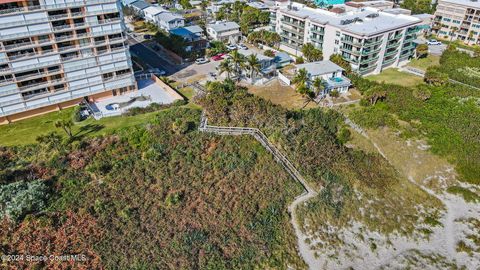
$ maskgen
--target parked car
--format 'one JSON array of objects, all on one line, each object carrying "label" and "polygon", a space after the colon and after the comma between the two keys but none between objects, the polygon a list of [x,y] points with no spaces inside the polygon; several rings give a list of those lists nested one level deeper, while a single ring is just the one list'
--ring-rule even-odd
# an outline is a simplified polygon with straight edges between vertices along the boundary
[{"label": "parked car", "polygon": [[156,75],[157,76],[163,76],[167,73],[165,71],[158,68],[150,68],[152,69],[148,69],[147,72],[148,73],[152,73]]},{"label": "parked car", "polygon": [[152,39],[152,35],[146,34],[142,37],[147,40],[148,40]]},{"label": "parked car", "polygon": [[201,58],[197,58],[195,61],[196,64],[204,64],[209,62],[210,61],[206,58],[202,57]]},{"label": "parked car", "polygon": [[237,49],[237,46],[233,44],[230,44],[226,46],[228,50],[233,50]]},{"label": "parked car", "polygon": [[441,45],[443,44],[439,41],[435,39],[432,39],[427,41],[427,45]]},{"label": "parked car", "polygon": [[212,57],[211,59],[214,61],[218,61],[222,60],[224,55],[226,54],[223,53],[219,53],[221,54],[218,54]]},{"label": "parked car", "polygon": [[239,49],[248,50],[248,47],[243,44],[237,44],[237,48]]}]

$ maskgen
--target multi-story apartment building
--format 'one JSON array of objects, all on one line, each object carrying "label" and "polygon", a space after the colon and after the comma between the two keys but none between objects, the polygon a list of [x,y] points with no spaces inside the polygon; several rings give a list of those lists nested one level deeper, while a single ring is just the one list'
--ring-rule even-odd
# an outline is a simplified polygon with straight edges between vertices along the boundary
[{"label": "multi-story apartment building", "polygon": [[454,40],[461,40],[468,44],[473,45],[475,44],[480,45],[480,2],[476,0],[439,0],[438,3],[435,14],[434,22],[432,28],[432,32],[442,38]]},{"label": "multi-story apartment building", "polygon": [[415,47],[413,41],[416,37],[417,27],[422,21],[412,16],[401,14],[393,14],[380,11],[374,8],[367,7],[338,14],[326,10],[310,8],[298,3],[292,3],[287,5],[276,7],[271,10],[271,28],[281,36],[281,48],[295,55],[300,55],[302,44],[311,43],[323,51],[324,58],[328,59],[332,54],[341,54],[343,58],[351,63],[353,69],[362,74],[375,74],[381,72],[384,68],[401,65],[408,61],[414,55]]},{"label": "multi-story apartment building", "polygon": [[126,39],[125,28],[119,4],[116,0],[1,0],[0,4],[0,123],[5,123],[75,105],[85,98],[92,100],[135,90],[136,85]]}]

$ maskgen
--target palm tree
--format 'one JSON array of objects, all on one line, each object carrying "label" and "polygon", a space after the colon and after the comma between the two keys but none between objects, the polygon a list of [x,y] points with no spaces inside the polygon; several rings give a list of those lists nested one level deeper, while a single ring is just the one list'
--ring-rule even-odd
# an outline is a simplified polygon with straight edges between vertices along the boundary
[{"label": "palm tree", "polygon": [[303,105],[302,109],[306,107],[310,102],[315,101],[315,97],[316,97],[315,93],[304,83],[298,85],[296,89],[297,92],[303,96],[306,100],[305,104]]},{"label": "palm tree", "polygon": [[453,38],[455,33],[458,31],[458,27],[452,27],[450,33],[450,40],[451,42]]},{"label": "palm tree", "polygon": [[321,77],[316,77],[313,82],[313,86],[315,90],[315,96],[317,96],[323,92],[325,87],[324,88],[323,79],[322,81]]},{"label": "palm tree", "polygon": [[231,54],[231,61],[233,65],[234,69],[234,73],[235,73],[237,77],[237,81],[240,81],[242,72],[243,67],[244,69],[245,63],[245,57],[236,50],[234,50]]},{"label": "palm tree", "polygon": [[254,75],[255,77],[256,73],[259,73],[261,68],[261,65],[256,54],[252,54],[248,56],[246,60],[246,65],[248,69],[250,72],[251,83],[253,84],[254,82]]},{"label": "palm tree", "polygon": [[307,70],[305,68],[301,68],[303,69],[298,70],[295,76],[292,80],[292,83],[297,86],[297,88],[303,85],[304,87],[307,83],[309,78]]},{"label": "palm tree", "polygon": [[322,51],[318,49],[311,43],[307,43],[302,46],[301,51],[304,56],[307,60],[309,62],[319,61],[323,59],[323,55]]},{"label": "palm tree", "polygon": [[70,120],[59,120],[54,123],[54,124],[56,128],[60,128],[63,129],[70,139],[73,138],[72,128],[73,124],[74,123]]},{"label": "palm tree", "polygon": [[232,63],[233,62],[229,59],[225,59],[227,60],[222,61],[219,66],[219,75],[226,73],[227,75],[227,79],[230,79],[231,75],[234,71]]}]

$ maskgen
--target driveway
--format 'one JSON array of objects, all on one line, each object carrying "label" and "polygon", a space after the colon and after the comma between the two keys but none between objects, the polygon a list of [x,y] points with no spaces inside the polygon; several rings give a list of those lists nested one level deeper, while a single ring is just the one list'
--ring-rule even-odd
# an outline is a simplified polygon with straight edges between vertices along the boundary
[{"label": "driveway", "polygon": [[438,55],[438,56],[442,55],[442,53],[446,50],[447,46],[447,45],[442,43],[441,45],[428,45],[428,50],[429,54],[434,55]]}]

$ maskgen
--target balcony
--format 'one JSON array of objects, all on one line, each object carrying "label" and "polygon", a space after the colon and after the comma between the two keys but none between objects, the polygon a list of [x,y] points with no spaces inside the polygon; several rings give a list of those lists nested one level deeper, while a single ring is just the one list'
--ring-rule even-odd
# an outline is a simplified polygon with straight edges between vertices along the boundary
[{"label": "balcony", "polygon": [[32,42],[22,42],[24,43],[20,43],[9,45],[4,46],[4,49],[7,50],[20,48],[25,47],[32,46],[36,44]]},{"label": "balcony", "polygon": [[10,61],[14,61],[20,59],[28,57],[36,56],[37,54],[34,52],[30,52],[28,53],[13,55],[8,57]]},{"label": "balcony", "polygon": [[52,81],[46,81],[42,82],[19,87],[20,91],[24,92],[25,91],[31,91],[39,88],[46,87],[47,87],[60,84],[65,82],[65,79],[61,78],[63,79],[50,80]]},{"label": "balcony", "polygon": [[16,76],[16,78],[17,82],[25,80],[32,79],[40,77],[44,77],[48,75],[54,75],[62,72],[61,71],[59,68],[52,70],[39,72],[34,74],[30,74],[22,76]]},{"label": "balcony", "polygon": [[399,46],[400,44],[400,42],[398,41],[394,42],[388,43],[387,44],[386,48],[388,49],[391,48],[395,48]]},{"label": "balcony", "polygon": [[310,40],[314,42],[323,44],[323,37],[321,38],[317,36],[318,37],[316,37],[312,35],[311,37],[310,35]]},{"label": "balcony", "polygon": [[382,65],[387,65],[392,63],[396,61],[396,57],[392,57],[394,58],[387,59],[383,61]]},{"label": "balcony", "polygon": [[395,40],[400,38],[404,35],[401,33],[400,33],[395,35],[394,35],[388,38],[388,42],[389,41]]},{"label": "balcony", "polygon": [[302,28],[302,29],[304,28],[304,24],[302,24],[298,22],[293,22],[288,20],[282,19],[281,22],[287,25],[294,26],[292,27]]},{"label": "balcony", "polygon": [[411,43],[410,45],[406,46],[405,45],[402,49],[402,54],[403,52],[403,51],[407,50],[411,50],[415,48],[415,44]]},{"label": "balcony", "polygon": [[117,1],[113,0],[85,0],[83,1],[79,1],[73,2],[63,3],[48,5],[40,5],[42,6],[36,5],[28,6],[15,8],[0,10],[0,16],[2,15],[16,13],[24,13],[36,11],[43,11],[55,9],[71,8],[85,6],[83,5],[90,4],[114,3]]},{"label": "balcony", "polygon": [[345,51],[351,54],[355,55],[360,56],[361,52],[360,50],[353,50],[348,48],[342,47],[341,46],[340,50]]},{"label": "balcony", "polygon": [[298,37],[293,37],[289,35],[283,33],[279,35],[282,37],[290,40],[293,40],[299,43],[303,44],[303,42],[304,40]]},{"label": "balcony", "polygon": [[310,28],[310,32],[313,33],[321,35],[325,34],[324,33],[324,29],[322,28]]},{"label": "balcony", "polygon": [[359,62],[359,60],[354,58],[350,58],[349,56],[342,55],[342,57],[344,60],[354,64],[358,64]]},{"label": "balcony", "polygon": [[404,43],[410,42],[414,40],[415,38],[415,36],[409,36],[411,35],[407,36],[404,40]]},{"label": "balcony", "polygon": [[376,57],[371,57],[367,59],[362,59],[360,60],[360,64],[365,64],[375,62],[379,59],[379,56],[374,56]]},{"label": "balcony", "polygon": [[12,82],[14,82],[14,78],[13,77],[11,78],[5,78],[0,80],[0,85]]},{"label": "balcony", "polygon": [[68,13],[62,13],[64,14],[51,15],[47,17],[51,20],[58,20],[65,19],[69,18],[70,14]]},{"label": "balcony", "polygon": [[363,56],[368,55],[374,54],[379,52],[382,49],[379,47],[375,49],[364,49],[361,53]]},{"label": "balcony", "polygon": [[304,35],[304,31],[303,29],[299,29],[291,27],[287,27],[283,25],[281,25],[280,28],[285,31],[296,34],[297,35],[302,35],[302,36]]},{"label": "balcony", "polygon": [[65,29],[69,29],[73,27],[71,26],[73,25],[68,24],[56,26],[53,27],[54,31],[60,31]]},{"label": "balcony", "polygon": [[377,40],[365,40],[364,45],[368,47],[370,47],[381,43],[384,41],[381,39]]},{"label": "balcony", "polygon": [[345,37],[341,38],[341,41],[344,43],[350,44],[355,46],[360,47],[363,45],[362,41],[358,41],[350,39],[344,38]]},{"label": "balcony", "polygon": [[378,66],[374,65],[371,65],[367,66],[359,67],[358,71],[362,73],[367,73],[372,71]]},{"label": "balcony", "polygon": [[393,56],[391,55],[396,55],[398,52],[398,50],[396,49],[388,52],[385,52],[384,57]]}]

